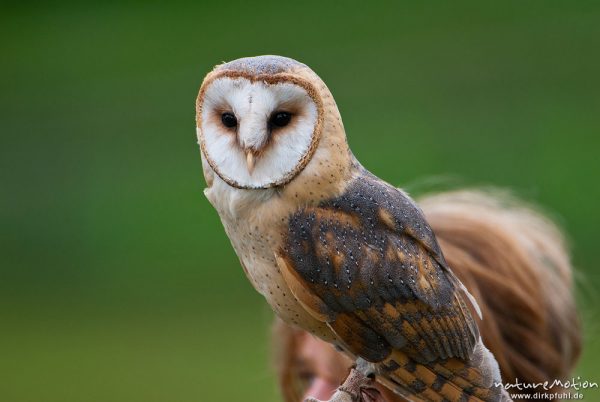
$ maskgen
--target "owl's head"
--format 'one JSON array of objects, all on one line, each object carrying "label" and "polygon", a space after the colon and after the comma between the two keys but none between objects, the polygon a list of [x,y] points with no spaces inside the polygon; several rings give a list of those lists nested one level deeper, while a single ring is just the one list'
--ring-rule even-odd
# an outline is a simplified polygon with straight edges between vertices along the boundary
[{"label": "owl's head", "polygon": [[314,72],[303,64],[288,58],[277,56],[260,56],[240,59],[217,66],[205,79],[201,87],[196,106],[197,133],[204,160],[223,181],[235,188],[251,189],[270,188],[287,184],[305,169],[318,149],[324,137],[341,137],[341,141],[333,141],[345,145],[345,137],[337,108],[327,88]]}]

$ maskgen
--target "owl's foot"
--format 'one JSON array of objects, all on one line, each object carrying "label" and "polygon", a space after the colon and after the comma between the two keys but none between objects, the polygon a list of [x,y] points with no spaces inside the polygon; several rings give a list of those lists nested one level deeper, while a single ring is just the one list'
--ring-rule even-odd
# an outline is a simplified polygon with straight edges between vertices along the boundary
[{"label": "owl's foot", "polygon": [[[375,388],[373,379],[367,376],[360,371],[353,368],[343,384],[341,385],[328,402],[375,402],[379,400],[380,396],[379,392]],[[313,398],[307,398],[304,402],[323,402]]]}]

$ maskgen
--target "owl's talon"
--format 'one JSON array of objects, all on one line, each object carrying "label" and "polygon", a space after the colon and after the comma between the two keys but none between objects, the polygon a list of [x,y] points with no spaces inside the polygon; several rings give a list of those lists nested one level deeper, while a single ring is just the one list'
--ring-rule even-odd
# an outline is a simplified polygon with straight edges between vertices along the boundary
[{"label": "owl's talon", "polygon": [[359,372],[365,377],[369,379],[374,379],[376,374],[377,374],[377,366],[361,358],[358,358],[355,364],[354,368]]},{"label": "owl's talon", "polygon": [[312,397],[305,399],[304,402],[367,402],[376,401],[379,394],[377,390],[374,387],[372,379],[364,375],[360,370],[352,369],[345,381],[328,401],[321,401]]}]

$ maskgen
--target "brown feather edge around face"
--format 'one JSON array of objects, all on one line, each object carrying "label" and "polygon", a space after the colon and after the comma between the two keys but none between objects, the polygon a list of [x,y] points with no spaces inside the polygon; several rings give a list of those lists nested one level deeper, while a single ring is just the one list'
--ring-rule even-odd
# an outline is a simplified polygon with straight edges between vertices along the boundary
[{"label": "brown feather edge around face", "polygon": [[[306,166],[312,157],[318,145],[321,135],[324,118],[324,109],[321,97],[314,85],[307,80],[292,73],[260,74],[256,75],[242,71],[230,70],[222,70],[209,73],[202,84],[196,102],[196,125],[200,130],[200,144],[201,150],[208,163],[217,175],[230,186],[241,189],[265,189],[284,185],[288,183],[300,173]],[[202,127],[202,108],[204,99],[204,95],[208,87],[216,80],[223,77],[234,78],[243,78],[253,82],[263,82],[269,85],[274,85],[280,83],[290,83],[302,87],[316,104],[318,113],[317,118],[310,145],[308,149],[295,168],[278,181],[262,186],[253,186],[243,185],[231,178],[221,173],[207,152]]]}]

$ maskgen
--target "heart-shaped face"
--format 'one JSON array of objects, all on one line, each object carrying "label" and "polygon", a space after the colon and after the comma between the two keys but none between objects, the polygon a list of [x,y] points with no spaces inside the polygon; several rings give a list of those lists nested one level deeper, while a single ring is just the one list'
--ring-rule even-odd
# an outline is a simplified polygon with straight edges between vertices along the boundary
[{"label": "heart-shaped face", "polygon": [[274,78],[257,78],[225,71],[210,78],[203,85],[198,100],[198,135],[204,157],[218,176],[230,185],[237,188],[269,188],[287,183],[307,165],[317,144],[320,132],[320,109],[318,101],[314,99],[310,84],[281,75]]}]

